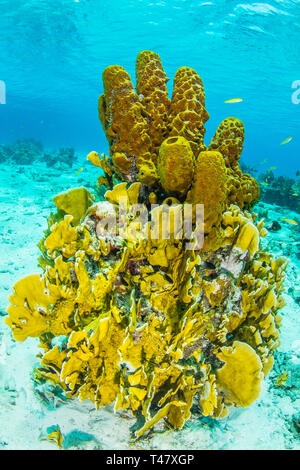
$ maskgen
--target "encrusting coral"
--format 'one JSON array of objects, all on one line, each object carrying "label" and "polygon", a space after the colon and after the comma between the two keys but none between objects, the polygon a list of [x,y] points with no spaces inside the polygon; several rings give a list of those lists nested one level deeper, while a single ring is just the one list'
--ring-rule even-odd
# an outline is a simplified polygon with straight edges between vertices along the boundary
[{"label": "encrusting coral", "polygon": [[[284,305],[282,294],[287,259],[275,259],[261,248],[260,239],[267,234],[264,224],[250,210],[259,197],[257,181],[241,172],[238,161],[243,148],[244,130],[242,122],[232,117],[222,122],[208,147],[204,143],[204,125],[208,117],[202,80],[195,71],[187,67],[180,68],[175,76],[172,100],[168,98],[165,73],[158,55],[144,50],[137,58],[137,88],[136,92],[127,72],[120,66],[109,66],[103,73],[104,93],[99,100],[99,116],[110,146],[110,157],[91,152],[86,158],[103,172],[97,183],[108,188],[104,201],[93,202],[91,195],[81,187],[54,198],[59,211],[49,218],[49,227],[40,243],[42,275],[35,274],[18,281],[11,296],[6,323],[12,328],[14,339],[22,341],[31,336],[40,338],[41,365],[35,372],[36,380],[49,380],[69,397],[78,396],[80,400],[90,399],[99,407],[114,402],[115,409],[129,409],[138,420],[131,431],[136,439],[159,423],[180,430],[194,409],[213,418],[225,417],[231,406],[248,406],[258,398],[263,377],[272,369],[274,349],[279,345],[280,310]],[[192,204],[192,228],[197,232],[196,204],[204,205],[202,246],[187,247],[188,238],[178,223],[178,217]]]}]

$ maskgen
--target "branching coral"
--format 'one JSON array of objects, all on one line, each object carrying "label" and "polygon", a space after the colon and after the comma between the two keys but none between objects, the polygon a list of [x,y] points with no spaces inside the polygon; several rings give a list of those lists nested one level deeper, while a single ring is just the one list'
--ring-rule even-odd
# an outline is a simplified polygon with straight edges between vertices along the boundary
[{"label": "branching coral", "polygon": [[[128,73],[120,66],[110,66],[103,73],[104,92],[99,101],[99,116],[110,145],[110,158],[91,151],[87,159],[104,172],[98,183],[110,187],[105,196],[106,200],[92,204],[91,196],[80,187],[55,198],[59,213],[49,219],[49,229],[41,243],[43,275],[31,275],[18,282],[11,297],[6,321],[12,329],[15,339],[23,341],[29,336],[39,336],[43,352],[40,366],[36,373],[40,380],[46,379],[61,387],[66,396],[92,400],[98,407],[114,402],[116,409],[129,409],[138,418],[132,436],[140,437],[160,422],[179,430],[190,417],[193,404],[204,416],[225,417],[230,406],[248,406],[258,398],[263,377],[272,367],[274,350],[279,344],[280,309],[284,304],[282,296],[286,258],[275,259],[261,249],[260,238],[266,235],[265,224],[249,212],[259,195],[256,180],[241,172],[238,161],[243,146],[244,132],[243,124],[233,117],[223,121],[207,149],[204,143],[204,125],[207,117],[202,80],[194,70],[184,67],[176,73],[172,101],[167,95],[165,74],[157,54],[145,50],[137,58],[137,89],[136,93]],[[204,238],[202,247],[187,247],[187,237],[178,221],[188,206],[192,204],[191,223],[193,230],[198,223],[194,207],[197,203],[204,205]],[[56,336],[63,338],[58,346]]]}]

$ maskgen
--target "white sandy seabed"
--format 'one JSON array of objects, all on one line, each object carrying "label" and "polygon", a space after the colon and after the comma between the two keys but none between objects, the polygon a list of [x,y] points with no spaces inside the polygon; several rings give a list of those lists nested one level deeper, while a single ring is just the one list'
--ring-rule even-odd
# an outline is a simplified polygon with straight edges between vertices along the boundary
[{"label": "white sandy seabed", "polygon": [[[37,364],[38,340],[29,339],[22,343],[13,341],[10,330],[3,322],[9,295],[15,282],[20,278],[31,273],[39,272],[37,265],[39,253],[37,245],[47,226],[46,218],[55,208],[51,198],[55,194],[73,187],[94,184],[96,179],[94,167],[81,159],[72,168],[48,168],[42,163],[26,166],[0,164],[1,233],[0,251],[0,363],[0,449],[57,449],[56,443],[47,439],[47,428],[57,424],[65,437],[63,447],[67,449],[158,449],[162,450],[173,449],[299,449],[300,407],[299,385],[300,381],[300,333],[299,227],[283,221],[280,232],[270,232],[264,241],[265,248],[278,256],[284,255],[290,258],[286,281],[286,307],[282,310],[281,345],[276,353],[275,366],[264,383],[260,398],[249,408],[232,408],[225,419],[213,420],[194,417],[179,432],[167,431],[162,434],[154,434],[135,442],[131,442],[129,428],[135,420],[125,413],[114,414],[111,406],[96,411],[91,401],[80,402],[76,399],[63,403],[49,394],[48,402],[37,392],[32,379],[33,366]],[[299,216],[278,206],[259,203],[254,212],[264,213],[266,224],[274,220],[282,221],[283,217],[299,220]],[[276,380],[285,370],[288,374],[288,379],[281,387],[275,386]],[[83,166],[84,170],[75,176],[78,166]]]}]

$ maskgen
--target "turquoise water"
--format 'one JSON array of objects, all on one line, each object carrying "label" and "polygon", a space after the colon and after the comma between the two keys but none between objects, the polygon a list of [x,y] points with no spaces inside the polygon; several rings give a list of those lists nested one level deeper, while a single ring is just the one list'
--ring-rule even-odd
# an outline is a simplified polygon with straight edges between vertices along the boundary
[{"label": "turquoise water", "polygon": [[[100,151],[108,149],[97,115],[97,97],[102,91],[101,72],[107,65],[116,64],[124,66],[134,78],[135,57],[140,50],[149,49],[160,54],[166,73],[170,77],[169,88],[171,93],[173,75],[179,66],[186,65],[195,68],[204,81],[207,107],[211,117],[207,124],[206,143],[210,140],[219,122],[228,116],[236,116],[244,121],[246,128],[244,159],[247,164],[253,165],[267,158],[271,166],[276,166],[278,174],[295,175],[295,170],[299,169],[298,159],[300,150],[299,134],[300,106],[292,103],[292,83],[300,78],[300,1],[282,0],[263,3],[257,2],[174,0],[157,1],[137,0],[80,0],[76,1],[68,0],[11,0],[0,2],[0,44],[1,48],[0,79],[6,83],[6,105],[0,105],[0,143],[6,143],[22,137],[32,137],[40,140],[47,146],[53,147],[70,145],[85,152],[95,148]],[[241,103],[225,104],[224,101],[233,98],[243,98]],[[288,137],[294,137],[288,145],[279,146]]]}]

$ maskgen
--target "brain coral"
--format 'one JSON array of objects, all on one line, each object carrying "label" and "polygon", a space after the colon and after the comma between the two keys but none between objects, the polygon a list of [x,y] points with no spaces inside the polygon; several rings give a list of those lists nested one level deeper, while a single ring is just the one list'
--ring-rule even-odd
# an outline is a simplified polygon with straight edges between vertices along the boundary
[{"label": "brain coral", "polygon": [[[260,238],[266,235],[264,225],[250,210],[259,196],[257,181],[241,172],[238,161],[243,148],[244,128],[239,119],[229,118],[222,122],[207,149],[204,143],[204,125],[208,117],[202,80],[195,71],[187,67],[180,68],[175,75],[172,100],[168,99],[165,74],[158,54],[143,50],[136,59],[137,87],[136,92],[127,72],[120,66],[109,66],[103,73],[104,93],[99,100],[99,116],[110,146],[110,157],[91,152],[86,158],[102,171],[97,183],[108,188],[104,201],[95,201],[83,188],[55,197],[58,213],[49,217],[47,230],[39,245],[42,253],[39,263],[43,273],[28,276],[17,282],[11,295],[6,320],[16,340],[23,341],[29,336],[40,338],[41,362],[35,373],[35,381],[52,381],[68,397],[92,400],[98,407],[114,402],[115,410],[128,409],[138,420],[132,429],[133,437],[138,438],[159,425],[180,430],[194,409],[213,418],[225,418],[230,407],[248,407],[258,398],[263,378],[272,368],[274,351],[279,345],[280,310],[283,306],[283,283],[287,262],[285,258],[275,259],[261,248]],[[178,219],[190,204],[204,204],[203,246],[187,247],[187,233],[183,235]],[[197,219],[192,205],[192,229],[197,231]],[[166,227],[167,236],[161,236]]]}]

